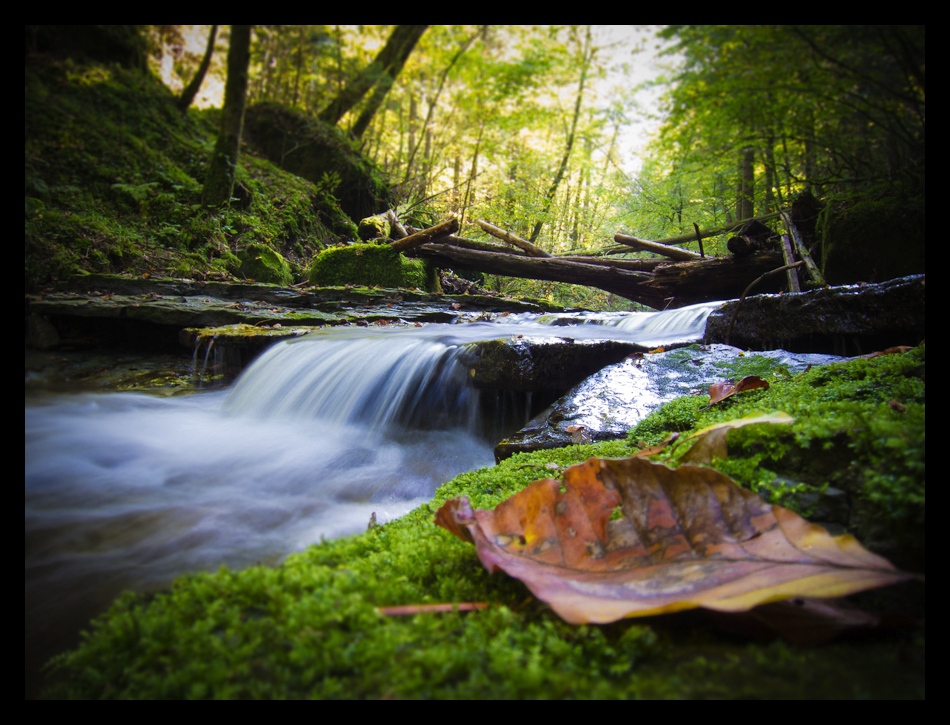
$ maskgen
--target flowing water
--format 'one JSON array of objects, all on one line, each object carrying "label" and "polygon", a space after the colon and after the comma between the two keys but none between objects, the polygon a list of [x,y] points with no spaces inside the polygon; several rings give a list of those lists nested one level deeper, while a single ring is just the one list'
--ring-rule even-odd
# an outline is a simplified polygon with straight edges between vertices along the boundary
[{"label": "flowing water", "polygon": [[484,421],[484,407],[455,356],[467,342],[517,334],[551,336],[551,325],[568,325],[574,339],[624,339],[652,346],[697,340],[715,303],[662,313],[627,313],[497,317],[495,322],[389,329],[331,328],[270,347],[229,389],[165,398],[133,393],[80,393],[27,397],[25,419],[25,587],[27,672],[56,652],[76,643],[76,633],[125,588],[145,591],[165,586],[179,573],[274,562],[313,543],[365,530],[372,513],[380,524],[404,514],[430,497],[441,483],[462,472],[493,464],[492,445],[527,421],[528,409],[509,410],[504,421]]}]

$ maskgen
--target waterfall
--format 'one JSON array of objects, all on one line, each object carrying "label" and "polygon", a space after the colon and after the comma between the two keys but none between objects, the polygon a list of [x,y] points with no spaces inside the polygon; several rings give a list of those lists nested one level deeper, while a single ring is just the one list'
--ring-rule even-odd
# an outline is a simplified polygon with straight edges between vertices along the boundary
[{"label": "waterfall", "polygon": [[465,343],[508,337],[514,328],[520,336],[552,336],[551,326],[571,323],[570,337],[577,339],[620,339],[650,347],[696,341],[702,337],[706,318],[719,303],[708,303],[670,311],[603,315],[584,313],[567,318],[557,315],[522,317],[504,322],[389,329],[342,328],[322,330],[271,346],[239,377],[222,409],[228,414],[247,417],[317,419],[333,424],[363,424],[374,434],[405,428],[432,430],[459,428],[476,433],[484,423],[479,418],[480,394],[469,385],[465,368],[456,361]]},{"label": "waterfall", "polygon": [[428,429],[462,428],[475,431],[478,421],[477,395],[465,380],[466,371],[454,360],[460,342],[436,328],[390,330],[330,330],[271,346],[238,380],[223,407],[228,415],[319,419],[332,424],[364,424],[375,434],[393,426]]},{"label": "waterfall", "polygon": [[655,347],[692,342],[703,337],[706,321],[711,312],[722,305],[722,301],[698,304],[669,311],[641,313],[619,317],[612,324],[628,333],[635,335],[640,344]]}]

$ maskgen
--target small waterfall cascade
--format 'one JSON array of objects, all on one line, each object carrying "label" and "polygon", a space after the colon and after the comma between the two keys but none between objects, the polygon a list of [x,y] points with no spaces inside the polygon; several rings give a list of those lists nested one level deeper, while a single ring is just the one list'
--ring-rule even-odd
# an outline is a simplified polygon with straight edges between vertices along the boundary
[{"label": "small waterfall cascade", "polygon": [[651,346],[669,345],[701,339],[704,333],[706,321],[712,311],[721,306],[723,302],[708,302],[668,311],[639,313],[623,316],[611,321],[609,324],[636,336],[638,343]]},{"label": "small waterfall cascade", "polygon": [[466,368],[456,361],[465,343],[506,337],[511,335],[551,337],[553,324],[563,331],[568,319],[572,339],[621,339],[651,347],[698,340],[702,336],[706,318],[719,303],[709,303],[670,311],[570,318],[548,316],[495,323],[475,323],[414,328],[369,330],[364,328],[329,329],[272,346],[239,377],[223,406],[225,414],[269,418],[319,419],[335,425],[360,424],[379,434],[389,429],[445,430],[461,428],[475,434],[483,425],[479,412],[480,393],[469,384]]},{"label": "small waterfall cascade", "polygon": [[478,426],[477,393],[466,382],[466,372],[455,360],[460,342],[440,330],[422,328],[397,330],[332,330],[272,346],[239,377],[224,405],[224,413],[241,416],[317,419],[336,425],[360,424],[377,433],[392,427],[432,430],[458,428],[473,430]]},{"label": "small waterfall cascade", "polygon": [[[206,337],[196,336],[194,346],[192,360],[191,373],[193,378],[197,383],[198,389],[203,389],[205,380],[209,377],[210,373],[208,364],[212,351],[215,347],[216,336]],[[204,351],[202,355],[201,351],[203,347]],[[199,358],[201,358],[201,362],[199,366]],[[215,349],[215,354],[217,357],[217,352]]]}]

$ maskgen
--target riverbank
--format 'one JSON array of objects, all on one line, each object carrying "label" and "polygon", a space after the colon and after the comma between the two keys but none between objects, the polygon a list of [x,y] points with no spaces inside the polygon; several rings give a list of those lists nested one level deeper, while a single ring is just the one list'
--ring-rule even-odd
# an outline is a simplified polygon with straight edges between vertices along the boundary
[{"label": "riverbank", "polygon": [[[402,518],[356,536],[314,546],[277,564],[179,578],[170,590],[146,595],[123,594],[79,648],[59,659],[67,678],[50,695],[78,697],[343,697],[347,698],[494,697],[922,698],[924,694],[923,586],[909,583],[856,597],[865,606],[901,616],[904,628],[876,630],[813,650],[777,642],[757,642],[723,631],[696,612],[597,626],[566,626],[514,579],[485,573],[472,549],[432,524],[433,512],[447,499],[464,493],[476,508],[490,508],[531,481],[591,456],[623,457],[677,429],[684,433],[716,419],[740,417],[751,409],[781,409],[804,418],[787,435],[748,428],[730,435],[730,460],[712,463],[749,487],[783,493],[786,505],[804,512],[817,501],[794,497],[808,469],[832,488],[849,484],[866,520],[906,539],[889,547],[905,558],[901,566],[923,561],[924,346],[913,351],[819,369],[734,398],[720,409],[704,410],[703,395],[672,402],[637,426],[626,440],[516,455],[496,466],[463,474],[439,488],[435,498]],[[380,606],[471,601],[488,602],[487,610],[386,618],[376,612]],[[787,409],[797,401],[811,416]]]}]

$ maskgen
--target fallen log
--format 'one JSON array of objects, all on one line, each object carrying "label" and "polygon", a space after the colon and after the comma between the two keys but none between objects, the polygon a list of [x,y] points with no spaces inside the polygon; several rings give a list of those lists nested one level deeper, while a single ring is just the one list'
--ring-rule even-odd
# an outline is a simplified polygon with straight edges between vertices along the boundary
[{"label": "fallen log", "polygon": [[701,230],[697,236],[697,232],[683,234],[656,240],[656,243],[669,245],[674,244],[683,244],[714,236],[722,235],[733,232],[741,228],[750,221],[764,221],[770,219],[777,218],[782,212],[775,212],[767,214],[736,221],[721,227],[713,229]]},{"label": "fallen log", "polygon": [[676,260],[683,261],[687,261],[703,258],[700,254],[687,250],[669,246],[657,242],[639,239],[631,236],[620,234],[616,234],[613,239],[618,243],[638,249],[655,253]]},{"label": "fallen log", "polygon": [[439,243],[459,247],[481,251],[492,252],[517,256],[527,256],[524,252],[519,249],[490,242],[474,240],[452,234],[438,241]]},{"label": "fallen log", "polygon": [[636,271],[650,272],[658,266],[667,262],[667,260],[659,258],[611,259],[602,257],[579,255],[561,255],[556,258],[580,263],[611,267]]},{"label": "fallen log", "polygon": [[798,254],[805,263],[806,268],[814,284],[818,286],[826,286],[825,281],[813,259],[806,248],[802,235],[790,214],[783,213],[782,218],[791,239]]},{"label": "fallen log", "polygon": [[457,218],[453,218],[399,240],[391,242],[390,246],[397,251],[404,253],[422,245],[457,232],[459,228],[459,222]]},{"label": "fallen log", "polygon": [[481,229],[507,243],[517,247],[530,256],[534,257],[545,258],[553,256],[530,242],[491,224],[483,220],[477,220],[476,223]]},{"label": "fallen log", "polygon": [[402,239],[408,237],[409,233],[399,220],[395,213],[391,208],[385,214],[386,219],[390,222],[391,232],[392,239]]},{"label": "fallen log", "polygon": [[[414,253],[440,267],[471,270],[507,276],[570,283],[597,288],[657,309],[674,308],[702,302],[738,297],[749,282],[781,264],[780,255],[762,253],[739,259],[726,257],[687,262],[669,262],[658,264],[651,273],[620,268],[616,266],[574,261],[559,257],[541,258],[481,251],[441,244],[428,244],[416,249]],[[780,291],[780,284],[774,283],[766,291]]]}]

